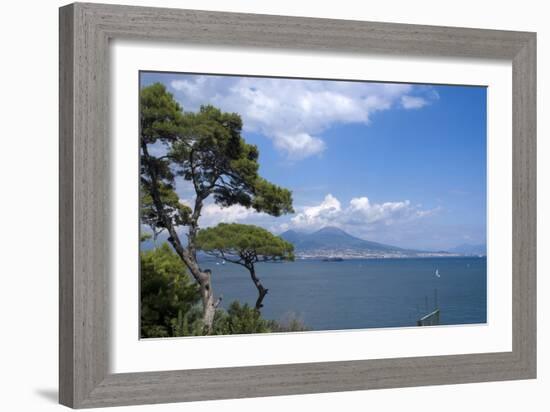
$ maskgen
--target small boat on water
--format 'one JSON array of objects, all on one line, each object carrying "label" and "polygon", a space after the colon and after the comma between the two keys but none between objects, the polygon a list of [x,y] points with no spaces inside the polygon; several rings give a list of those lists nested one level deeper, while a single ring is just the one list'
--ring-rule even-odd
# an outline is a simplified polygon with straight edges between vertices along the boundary
[{"label": "small boat on water", "polygon": [[436,269],[435,274],[436,277],[440,278],[441,277],[438,269]]},{"label": "small boat on water", "polygon": [[323,262],[342,262],[344,259],[340,257],[327,257],[322,259]]}]

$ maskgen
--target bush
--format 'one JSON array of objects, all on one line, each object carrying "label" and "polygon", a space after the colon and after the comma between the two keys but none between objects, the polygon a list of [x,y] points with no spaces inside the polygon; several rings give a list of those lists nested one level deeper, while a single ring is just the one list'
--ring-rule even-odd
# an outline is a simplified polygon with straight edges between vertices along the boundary
[{"label": "bush", "polygon": [[213,334],[220,335],[245,334],[258,333],[283,332],[290,332],[305,331],[309,330],[300,319],[291,314],[281,321],[269,320],[262,317],[260,312],[247,304],[242,305],[237,301],[233,301],[226,312],[222,309],[217,311],[214,321],[214,329]]},{"label": "bush", "polygon": [[270,327],[272,332],[298,332],[309,331],[310,329],[305,325],[301,319],[293,314],[286,315],[286,317],[279,321],[271,321]]},{"label": "bush", "polygon": [[200,301],[199,287],[191,280],[183,263],[166,243],[159,247],[148,251],[140,252],[141,274],[141,337],[148,338],[183,336],[191,334],[200,318],[200,310],[196,308]]},{"label": "bush", "polygon": [[[204,335],[204,328],[202,322],[202,310],[199,286],[189,276],[183,263],[167,243],[163,243],[160,247],[140,253],[141,272],[141,321],[140,332],[142,338],[154,338]],[[242,305],[237,301],[233,301],[227,310],[218,309],[215,315],[212,335],[223,335],[303,331],[307,330],[302,321],[292,315],[280,322],[263,318],[258,310],[246,304]]]},{"label": "bush", "polygon": [[251,307],[247,304],[241,305],[238,301],[234,301],[230,305],[227,311],[222,310],[218,310],[214,319],[214,327],[213,334],[218,335],[240,334],[261,333],[271,332],[270,322],[262,317],[259,311]]}]

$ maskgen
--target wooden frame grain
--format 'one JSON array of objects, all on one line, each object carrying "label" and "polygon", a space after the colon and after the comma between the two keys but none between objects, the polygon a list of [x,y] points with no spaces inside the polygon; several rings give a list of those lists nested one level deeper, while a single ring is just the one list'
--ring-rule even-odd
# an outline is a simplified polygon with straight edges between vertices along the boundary
[{"label": "wooden frame grain", "polygon": [[[536,34],[532,33],[262,15],[76,3],[60,8],[60,345],[59,397],[62,404],[76,408],[297,394],[382,388],[536,378]],[[187,43],[339,52],[397,54],[505,59],[513,63],[513,348],[511,352],[442,356],[209,369],[121,374],[110,374],[107,336],[108,272],[108,221],[107,206],[109,166],[108,136],[109,40],[117,38],[183,42]]]}]

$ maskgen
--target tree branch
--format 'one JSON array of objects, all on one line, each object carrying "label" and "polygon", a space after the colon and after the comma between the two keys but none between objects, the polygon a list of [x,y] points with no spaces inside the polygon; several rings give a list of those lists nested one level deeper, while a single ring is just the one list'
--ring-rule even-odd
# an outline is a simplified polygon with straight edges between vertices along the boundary
[{"label": "tree branch", "polygon": [[220,249],[218,249],[223,259],[231,263],[238,264],[242,266],[244,266],[244,263],[240,260],[236,260],[227,258],[225,254],[224,250]]},{"label": "tree branch", "polygon": [[[189,268],[196,266],[195,262],[191,258],[188,252],[183,247],[171,220],[167,214],[165,213],[159,189],[159,179],[155,169],[151,163],[151,157],[149,154],[147,145],[142,139],[141,143],[141,147],[143,154],[143,159],[148,173],[151,180],[149,183],[150,188],[150,192],[156,211],[169,234],[168,240],[172,245],[176,252]],[[200,270],[190,270],[191,274],[200,285],[202,281],[199,274]]]}]

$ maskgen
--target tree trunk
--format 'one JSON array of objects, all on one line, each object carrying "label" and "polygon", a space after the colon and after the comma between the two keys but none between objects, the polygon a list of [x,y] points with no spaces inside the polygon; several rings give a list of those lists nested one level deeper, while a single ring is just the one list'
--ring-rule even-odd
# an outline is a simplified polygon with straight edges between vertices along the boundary
[{"label": "tree trunk", "polygon": [[199,284],[203,309],[202,319],[206,334],[211,334],[213,327],[213,323],[215,312],[221,301],[221,297],[215,300],[211,280],[211,270],[201,270],[196,260],[196,257],[192,255],[190,251],[182,246],[178,238],[170,236],[168,240],[172,245],[177,253],[185,264],[198,284]]},{"label": "tree trunk", "polygon": [[200,289],[203,305],[203,315],[202,319],[204,327],[205,334],[211,334],[213,329],[213,325],[214,317],[216,309],[220,302],[221,298],[215,301],[211,283],[211,273],[209,270],[201,271],[201,276]]},{"label": "tree trunk", "polygon": [[188,240],[187,250],[190,262],[187,264],[190,270],[198,281],[200,288],[203,306],[203,321],[205,334],[211,334],[213,329],[213,323],[216,310],[221,301],[221,297],[215,300],[211,280],[211,270],[201,270],[197,262],[195,241],[198,231],[198,220],[200,216],[203,204],[203,194],[196,193],[195,206],[191,217],[187,236]]},{"label": "tree trunk", "polygon": [[211,281],[211,271],[207,269],[205,270],[201,270],[194,256],[190,255],[189,251],[181,246],[181,242],[172,240],[171,242],[177,252],[180,256],[199,285],[203,309],[202,318],[205,334],[211,334],[213,327],[214,316],[217,308],[222,300],[221,298],[215,299]]},{"label": "tree trunk", "polygon": [[255,268],[253,264],[249,266],[246,266],[250,273],[252,279],[258,291],[258,297],[256,301],[255,308],[255,309],[259,311],[263,306],[263,300],[268,292],[268,289],[264,288],[257,276],[256,277]]},{"label": "tree trunk", "polygon": [[155,169],[150,164],[150,158],[146,143],[142,141],[141,145],[145,160],[151,180],[151,195],[157,212],[169,234],[168,240],[178,255],[187,267],[200,287],[201,297],[203,305],[203,315],[202,319],[204,326],[205,333],[210,334],[213,329],[213,322],[216,309],[221,302],[221,298],[215,300],[211,282],[211,272],[208,270],[202,271],[198,265],[196,257],[196,251],[194,243],[198,227],[197,223],[202,206],[202,198],[197,194],[196,206],[193,214],[188,237],[188,247],[184,248],[170,218],[164,213],[164,209],[158,187],[158,179]]},{"label": "tree trunk", "polygon": [[188,236],[188,243],[187,248],[191,256],[196,260],[196,249],[195,242],[198,231],[198,220],[200,217],[203,205],[204,194],[197,193],[196,195],[194,208],[190,220],[189,224],[187,238]]}]

